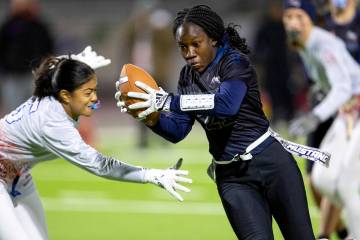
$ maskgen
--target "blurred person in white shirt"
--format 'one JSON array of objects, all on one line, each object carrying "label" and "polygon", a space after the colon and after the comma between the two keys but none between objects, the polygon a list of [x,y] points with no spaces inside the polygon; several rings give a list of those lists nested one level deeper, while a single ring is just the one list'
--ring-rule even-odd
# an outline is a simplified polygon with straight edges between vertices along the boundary
[{"label": "blurred person in white shirt", "polygon": [[333,203],[345,211],[345,217],[348,223],[350,231],[354,236],[360,238],[360,196],[358,191],[360,186],[360,159],[360,149],[356,146],[360,141],[360,128],[358,117],[360,106],[360,101],[358,96],[360,92],[360,67],[347,51],[344,42],[332,34],[313,25],[315,12],[311,0],[286,0],[284,6],[285,10],[283,19],[288,35],[289,42],[299,53],[304,64],[308,75],[315,83],[315,88],[325,93],[325,97],[308,113],[293,121],[290,127],[290,132],[294,135],[306,135],[313,131],[320,123],[325,121],[334,114],[338,112],[337,116],[321,144],[321,149],[330,152],[332,156],[329,168],[322,168],[315,164],[312,174],[312,181],[315,187]]}]

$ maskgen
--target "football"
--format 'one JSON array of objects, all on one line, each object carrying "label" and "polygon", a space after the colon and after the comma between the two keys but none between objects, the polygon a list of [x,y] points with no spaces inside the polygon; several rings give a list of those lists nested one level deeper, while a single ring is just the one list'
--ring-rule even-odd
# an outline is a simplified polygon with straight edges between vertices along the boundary
[{"label": "football", "polygon": [[[120,75],[119,82],[119,89],[121,93],[121,100],[125,102],[126,106],[128,106],[134,103],[141,101],[140,99],[128,98],[127,95],[128,92],[136,92],[147,93],[135,85],[135,81],[140,81],[146,84],[152,88],[159,90],[159,88],[156,82],[153,78],[148,72],[141,68],[135,65],[131,64],[125,64],[122,68]],[[159,117],[160,113],[159,112],[155,112],[146,117],[148,118],[142,121],[147,125],[151,126],[155,125]],[[132,116],[137,117],[139,113],[146,109],[140,110],[134,110],[132,111],[128,109],[129,112]]]}]

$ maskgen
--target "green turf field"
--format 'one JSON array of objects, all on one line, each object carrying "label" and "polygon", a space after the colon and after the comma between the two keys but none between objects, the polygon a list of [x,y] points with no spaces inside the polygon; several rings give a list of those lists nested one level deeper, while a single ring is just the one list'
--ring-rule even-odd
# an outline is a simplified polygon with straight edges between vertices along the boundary
[{"label": "green turf field", "polygon": [[[175,163],[178,158],[183,157],[184,161],[183,168],[190,170],[190,176],[194,182],[190,186],[192,193],[181,193],[185,200],[182,204],[175,200],[165,191],[153,185],[127,183],[105,180],[90,174],[70,164],[64,160],[56,160],[40,164],[33,169],[33,174],[45,208],[49,231],[49,236],[51,240],[112,239],[141,240],[169,240],[236,239],[222,209],[215,185],[206,174],[206,169],[211,158],[207,150],[207,143],[205,137],[200,127],[196,127],[183,142],[175,145],[164,142],[157,138],[152,137],[151,149],[147,150],[140,150],[135,147],[136,133],[133,129],[110,129],[101,131],[99,149],[105,153],[130,163],[147,167],[154,167],[165,168]],[[318,223],[318,213],[315,207],[310,202],[310,210],[315,231]],[[278,229],[274,225],[275,239],[283,239]],[[304,160],[298,160],[299,165],[303,165]]]}]

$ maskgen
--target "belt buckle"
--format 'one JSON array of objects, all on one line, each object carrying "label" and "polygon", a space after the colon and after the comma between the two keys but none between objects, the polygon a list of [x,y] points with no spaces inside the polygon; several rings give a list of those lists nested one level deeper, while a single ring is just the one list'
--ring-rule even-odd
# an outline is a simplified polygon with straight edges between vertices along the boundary
[{"label": "belt buckle", "polygon": [[233,161],[247,161],[252,159],[253,157],[254,156],[250,153],[246,153],[242,154],[236,154],[233,159],[235,160]]},{"label": "belt buckle", "polygon": [[245,153],[241,155],[239,155],[239,158],[243,161],[248,161],[252,159],[253,157],[253,155],[249,152],[250,153]]}]

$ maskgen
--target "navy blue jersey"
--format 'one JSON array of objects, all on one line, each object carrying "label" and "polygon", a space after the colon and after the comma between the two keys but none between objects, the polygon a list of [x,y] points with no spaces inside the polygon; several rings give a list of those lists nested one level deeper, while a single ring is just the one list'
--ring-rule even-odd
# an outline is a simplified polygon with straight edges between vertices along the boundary
[{"label": "navy blue jersey", "polygon": [[181,112],[179,105],[179,96],[175,96],[171,104],[171,113],[162,113],[158,122],[153,131],[173,142],[176,142],[183,139],[191,129],[195,120],[199,122],[205,130],[210,145],[209,150],[216,160],[229,160],[236,154],[245,152],[246,147],[267,131],[269,124],[262,110],[262,106],[255,72],[247,56],[229,47],[226,46],[218,49],[216,57],[206,70],[201,74],[195,71],[188,65],[184,66],[181,72],[178,84],[178,92],[180,95],[195,94],[215,94],[215,108],[210,110],[194,111]]},{"label": "navy blue jersey", "polygon": [[351,22],[344,24],[339,24],[334,21],[330,13],[328,13],[325,17],[325,29],[333,33],[340,38],[345,42],[346,47],[354,59],[359,63],[360,63],[360,12],[358,9],[354,18]]}]

